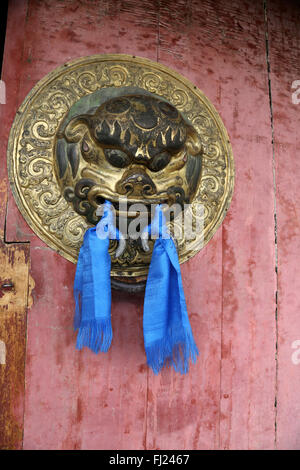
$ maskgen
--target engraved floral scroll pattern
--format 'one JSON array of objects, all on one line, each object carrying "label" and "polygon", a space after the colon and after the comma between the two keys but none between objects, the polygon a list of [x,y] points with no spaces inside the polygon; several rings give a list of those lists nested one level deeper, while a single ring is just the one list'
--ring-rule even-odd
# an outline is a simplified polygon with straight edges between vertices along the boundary
[{"label": "engraved floral scroll pattern", "polygon": [[[38,83],[25,100],[17,114],[10,136],[8,150],[9,175],[13,192],[20,210],[31,227],[45,242],[69,260],[75,262],[81,245],[84,233],[88,226],[87,222],[73,210],[71,205],[63,198],[55,176],[53,165],[53,151],[55,136],[60,124],[74,103],[84,96],[106,87],[117,87],[132,86],[141,88],[165,98],[182,112],[200,134],[204,150],[201,184],[194,203],[201,202],[204,207],[204,244],[208,242],[225,216],[231,198],[233,187],[233,160],[230,146],[225,128],[213,107],[199,90],[177,74],[158,64],[142,59],[119,55],[121,56],[94,56],[77,60],[55,70]],[[132,253],[129,243],[126,255],[112,269],[112,275],[142,275],[146,273],[148,259],[142,259],[138,252]],[[199,243],[195,240],[188,241],[183,238],[179,242],[180,262],[185,261],[199,251]]]}]

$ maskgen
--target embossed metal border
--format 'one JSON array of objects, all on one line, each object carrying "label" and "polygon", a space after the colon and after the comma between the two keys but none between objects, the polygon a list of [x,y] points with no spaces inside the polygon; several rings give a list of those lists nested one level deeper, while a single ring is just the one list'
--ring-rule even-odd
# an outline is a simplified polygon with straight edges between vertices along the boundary
[{"label": "embossed metal border", "polygon": [[[75,222],[73,230],[73,246],[67,246],[56,236],[55,227],[51,234],[51,217],[47,213],[45,217],[50,221],[48,225],[42,222],[39,213],[44,212],[40,207],[30,208],[24,194],[25,190],[20,183],[21,172],[18,164],[22,158],[20,151],[20,143],[24,136],[33,104],[40,99],[40,105],[43,106],[43,97],[47,96],[47,89],[57,86],[60,77],[70,77],[66,79],[66,92],[73,72],[75,77],[77,72],[82,68],[82,75],[86,74],[86,87],[82,97],[89,92],[89,68],[98,65],[111,65],[111,76],[103,86],[129,86],[118,72],[118,67],[133,66],[142,73],[147,72],[149,80],[144,88],[158,95],[167,97],[176,106],[189,118],[192,113],[182,102],[183,93],[187,94],[189,103],[200,102],[203,110],[201,119],[210,121],[211,130],[217,136],[223,151],[220,155],[220,164],[214,174],[209,172],[209,162],[214,160],[214,150],[208,150],[204,156],[203,167],[208,169],[208,182],[206,190],[200,189],[195,199],[206,203],[210,210],[214,205],[212,220],[204,226],[203,248],[215,233],[222,222],[230,205],[234,186],[234,160],[228,134],[219,115],[212,104],[199,89],[183,76],[161,64],[143,58],[121,54],[88,56],[73,60],[55,69],[38,82],[29,93],[18,110],[12,126],[9,138],[7,153],[9,181],[17,206],[30,227],[44,242],[68,260],[76,262],[83,235],[88,225],[82,217],[75,213],[73,215]],[[144,276],[147,272],[148,266],[136,268],[135,266],[112,266],[112,276]],[[200,250],[197,241],[179,246],[179,258],[181,263],[193,256]],[[171,97],[166,95],[164,89],[168,84],[172,93]],[[65,204],[66,211],[72,211],[67,202],[61,199],[60,203]],[[194,125],[199,127],[200,115],[195,117]],[[54,143],[55,132],[48,137]],[[60,116],[62,121],[68,110]],[[51,160],[47,159],[44,164],[51,164]],[[96,89],[101,88],[101,84],[96,85]],[[59,224],[63,225],[63,218]],[[48,207],[51,209],[51,200]],[[91,87],[90,93],[94,92]],[[209,201],[210,193],[212,199]],[[215,197],[214,193],[220,196]]]}]

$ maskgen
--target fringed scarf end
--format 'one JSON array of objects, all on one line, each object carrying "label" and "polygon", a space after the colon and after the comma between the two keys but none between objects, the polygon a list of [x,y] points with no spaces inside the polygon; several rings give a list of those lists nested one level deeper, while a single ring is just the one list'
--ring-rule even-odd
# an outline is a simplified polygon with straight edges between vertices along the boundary
[{"label": "fringed scarf end", "polygon": [[165,337],[145,347],[146,351],[148,365],[150,366],[155,374],[159,373],[163,367],[172,367],[173,365],[175,371],[185,375],[189,370],[189,361],[196,362],[199,353],[192,334],[191,332],[187,332],[183,335],[174,334],[170,333]]},{"label": "fringed scarf end", "polygon": [[82,321],[80,324],[78,333],[77,338],[76,347],[79,351],[85,346],[89,348],[97,354],[99,352],[106,352],[109,350],[112,340],[113,335],[110,317],[102,320],[92,320]]}]

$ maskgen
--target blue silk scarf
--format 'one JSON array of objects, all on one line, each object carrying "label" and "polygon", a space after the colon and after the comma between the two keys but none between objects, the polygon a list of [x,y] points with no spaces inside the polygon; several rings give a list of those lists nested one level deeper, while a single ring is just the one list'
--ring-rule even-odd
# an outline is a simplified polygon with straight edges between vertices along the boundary
[{"label": "blue silk scarf", "polygon": [[188,316],[183,287],[181,273],[176,246],[166,228],[164,215],[161,206],[156,206],[154,221],[147,229],[151,236],[157,236],[154,246],[145,291],[143,321],[144,341],[148,364],[156,374],[166,365],[173,366],[175,370],[184,373],[188,372],[190,358],[194,363],[198,354],[198,350],[194,340]]},{"label": "blue silk scarf", "polygon": [[[145,350],[148,364],[156,374],[165,366],[173,366],[175,370],[184,373],[188,372],[190,359],[195,363],[198,353],[188,317],[177,252],[174,242],[166,230],[164,217],[161,208],[157,206],[153,222],[146,230],[157,237],[154,246],[146,286],[144,303],[143,326]],[[120,232],[113,226],[108,210],[110,203],[106,202],[103,216],[97,227],[90,228],[86,231],[78,259],[74,285],[75,311],[74,328],[78,331],[76,347],[81,350],[84,345],[96,353],[108,351],[112,340],[111,313],[111,291],[110,276],[111,260],[108,252],[109,238],[120,239]],[[101,238],[98,237],[101,228]],[[107,234],[106,238],[103,233]]]},{"label": "blue silk scarf", "polygon": [[74,323],[75,330],[78,330],[76,346],[80,351],[84,345],[96,353],[100,352],[107,352],[111,344],[112,338],[111,313],[111,284],[110,277],[111,259],[108,251],[109,245],[109,238],[120,239],[119,231],[113,226],[112,219],[112,214],[110,210],[111,203],[107,201],[105,202],[102,218],[97,226],[87,230],[79,254],[74,283],[75,312]]},{"label": "blue silk scarf", "polygon": [[85,232],[83,244],[80,250],[77,266],[74,284],[75,310],[74,327],[78,331],[76,347],[80,350],[84,346],[86,346],[96,353],[100,352],[107,352],[110,346],[112,339],[111,314],[111,293],[110,272],[111,260],[108,251],[109,239],[99,240],[96,234],[96,228],[90,228]]}]

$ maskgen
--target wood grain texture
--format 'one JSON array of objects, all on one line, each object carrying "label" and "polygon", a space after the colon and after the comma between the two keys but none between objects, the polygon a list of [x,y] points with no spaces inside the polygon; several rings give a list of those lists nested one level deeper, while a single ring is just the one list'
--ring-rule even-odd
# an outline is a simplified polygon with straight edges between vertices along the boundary
[{"label": "wood grain texture", "polygon": [[97,355],[87,350],[80,352],[75,350],[76,335],[73,330],[73,320],[74,306],[72,295],[72,282],[75,272],[75,266],[47,248],[36,247],[31,250],[32,275],[36,282],[34,293],[33,302],[28,321],[28,338],[26,370],[26,380],[27,384],[24,441],[24,449],[86,449],[143,448],[146,416],[146,370],[142,339],[142,318],[139,298],[126,298],[113,294],[112,323],[114,334],[113,342],[109,353]]},{"label": "wood grain texture", "polygon": [[[20,68],[18,69],[22,62],[24,35],[24,29],[27,6],[27,1],[14,0],[10,2],[7,23],[7,31],[1,78],[5,83],[6,95],[6,104],[0,104],[0,156],[1,160],[0,171],[0,237],[3,241],[5,229],[7,202],[9,197],[6,158],[7,142],[11,125],[18,107],[18,98],[20,83],[19,78]],[[13,219],[11,223],[13,227],[15,223]]]},{"label": "wood grain texture", "polygon": [[276,183],[277,234],[278,248],[278,346],[277,357],[278,375],[276,437],[278,449],[300,449],[300,406],[299,402],[300,380],[300,366],[297,360],[297,351],[294,347],[296,342],[300,340],[300,286],[299,267],[300,245],[300,197],[298,179],[300,172],[299,153],[300,145],[299,122],[300,104],[293,103],[292,94],[297,90],[292,88],[293,81],[300,80],[300,12],[298,2],[289,2],[279,1],[275,3],[268,2],[269,55],[274,135],[274,160]]},{"label": "wood grain texture", "polygon": [[265,33],[262,2],[231,2],[228,13],[229,30],[223,39],[224,48],[222,52],[223,64],[220,83],[223,106],[222,116],[231,136],[236,164],[235,193],[230,211],[223,224],[223,255],[222,259],[223,281],[222,345],[221,426],[221,449],[274,449],[275,417],[275,380],[276,376],[275,359],[275,295],[276,287],[274,233],[274,195],[272,169],[272,155],[268,80],[266,64]]},{"label": "wood grain texture", "polygon": [[7,247],[1,242],[0,247],[0,263],[1,267],[0,284],[0,334],[1,350],[0,373],[0,449],[22,449],[24,408],[25,362],[26,334],[26,312],[28,293],[29,245],[23,244],[13,244]]}]

